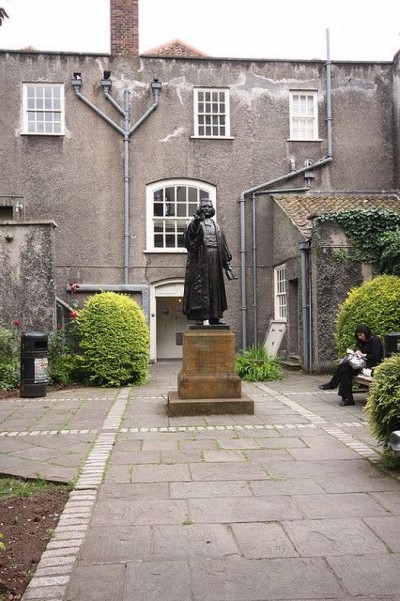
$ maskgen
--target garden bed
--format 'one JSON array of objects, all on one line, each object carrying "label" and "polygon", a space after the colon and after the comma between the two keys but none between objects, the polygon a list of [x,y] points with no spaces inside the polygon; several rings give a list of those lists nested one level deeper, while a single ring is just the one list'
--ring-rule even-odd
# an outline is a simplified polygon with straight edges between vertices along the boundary
[{"label": "garden bed", "polygon": [[[0,601],[16,601],[22,598],[24,592],[51,537],[66,503],[69,493],[66,487],[58,486],[53,486],[43,483],[32,489],[29,484],[9,478],[0,479],[0,531],[4,537],[2,541],[6,548],[0,554]],[[8,496],[8,490],[13,487],[13,482],[27,486],[27,496]]]}]

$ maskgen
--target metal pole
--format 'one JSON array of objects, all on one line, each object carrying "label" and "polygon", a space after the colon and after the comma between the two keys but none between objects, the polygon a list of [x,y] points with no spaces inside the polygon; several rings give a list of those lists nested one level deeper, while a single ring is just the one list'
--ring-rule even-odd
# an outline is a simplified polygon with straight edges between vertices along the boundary
[{"label": "metal pole", "polygon": [[241,345],[243,350],[247,350],[247,320],[246,318],[247,314],[246,297],[246,247],[245,224],[245,198],[244,194],[241,194],[240,199],[240,253],[241,275],[241,294],[242,316],[242,336]]},{"label": "metal pole", "polygon": [[327,124],[327,155],[329,158],[333,157],[332,129],[332,102],[331,79],[331,69],[330,50],[330,46],[329,29],[326,30],[327,50],[326,75],[327,81],[326,80],[327,94],[327,116],[326,120]]},{"label": "metal pole", "polygon": [[309,345],[310,337],[310,333],[309,328],[310,324],[309,317],[308,288],[308,266],[309,240],[301,242],[299,245],[301,262],[301,288],[302,308],[303,342],[303,367],[305,372],[309,374],[310,368],[310,343]]},{"label": "metal pole", "polygon": [[129,90],[125,89],[124,92],[124,284],[129,284],[130,250],[130,195],[129,146],[129,129],[130,125],[129,106]]},{"label": "metal pole", "polygon": [[253,192],[252,199],[252,227],[253,249],[253,315],[254,341],[254,345],[257,345],[258,340],[257,331],[257,256],[256,233],[256,196]]}]

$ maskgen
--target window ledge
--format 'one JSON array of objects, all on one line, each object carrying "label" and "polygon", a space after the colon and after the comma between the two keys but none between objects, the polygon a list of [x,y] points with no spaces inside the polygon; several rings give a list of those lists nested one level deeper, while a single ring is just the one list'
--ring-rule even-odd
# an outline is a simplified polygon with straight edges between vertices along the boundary
[{"label": "window ledge", "polygon": [[311,139],[296,139],[290,138],[286,140],[289,142],[321,142],[324,140],[319,138]]},{"label": "window ledge", "polygon": [[217,140],[221,141],[226,140],[233,140],[236,138],[232,136],[217,137],[219,136],[203,136],[191,135],[190,138],[193,139],[198,139],[213,140]]},{"label": "window ledge", "polygon": [[142,252],[145,254],[185,254],[187,253],[186,249],[182,248],[178,249],[174,249],[170,248],[172,249],[146,249]]},{"label": "window ledge", "polygon": [[36,136],[47,137],[55,137],[59,138],[61,137],[65,137],[65,133],[57,133],[29,132],[21,132],[21,134],[19,135],[26,136],[33,136],[38,137]]}]

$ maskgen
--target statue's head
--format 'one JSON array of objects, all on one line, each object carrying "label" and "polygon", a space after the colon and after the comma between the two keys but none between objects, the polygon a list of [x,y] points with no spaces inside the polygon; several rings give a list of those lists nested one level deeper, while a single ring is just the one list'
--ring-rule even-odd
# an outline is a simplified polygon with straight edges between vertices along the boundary
[{"label": "statue's head", "polygon": [[215,209],[214,209],[212,200],[208,198],[202,198],[201,200],[200,198],[198,213],[204,215],[209,218],[213,217],[215,214]]}]

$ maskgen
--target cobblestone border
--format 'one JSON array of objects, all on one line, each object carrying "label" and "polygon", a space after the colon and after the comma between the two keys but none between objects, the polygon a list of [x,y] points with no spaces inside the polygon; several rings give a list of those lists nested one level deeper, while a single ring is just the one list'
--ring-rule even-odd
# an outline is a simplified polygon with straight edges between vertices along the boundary
[{"label": "cobblestone border", "polygon": [[88,528],[98,489],[101,483],[106,463],[114,445],[118,430],[120,424],[127,405],[130,388],[121,388],[103,424],[102,429],[93,447],[86,460],[79,478],[74,489],[70,494],[68,500],[55,529],[54,534],[42,555],[36,571],[23,596],[22,601],[34,600],[59,601],[64,598],[73,568]]},{"label": "cobblestone border", "polygon": [[[244,430],[277,429],[297,429],[316,428],[318,424],[312,423],[308,424],[300,423],[291,424],[253,424],[207,425],[188,426],[150,427],[142,427],[120,428],[120,433],[157,432],[175,432],[215,430]],[[10,437],[66,435],[70,434],[75,435],[95,434],[100,431],[96,429],[92,430],[78,430],[73,429],[67,430],[22,431],[20,432],[12,431],[4,431],[0,432],[0,437]],[[339,427],[365,427],[367,422],[352,422],[336,423],[334,424]],[[103,430],[106,429],[103,425]]]},{"label": "cobblestone border", "polygon": [[14,398],[4,399],[2,400],[8,403],[18,403],[16,402],[25,403],[33,403],[45,401],[46,402],[53,402],[64,401],[62,402],[71,401],[75,402],[78,401],[112,401],[116,399],[116,396],[106,397],[85,397],[83,400],[82,397],[45,397],[23,398]]}]

